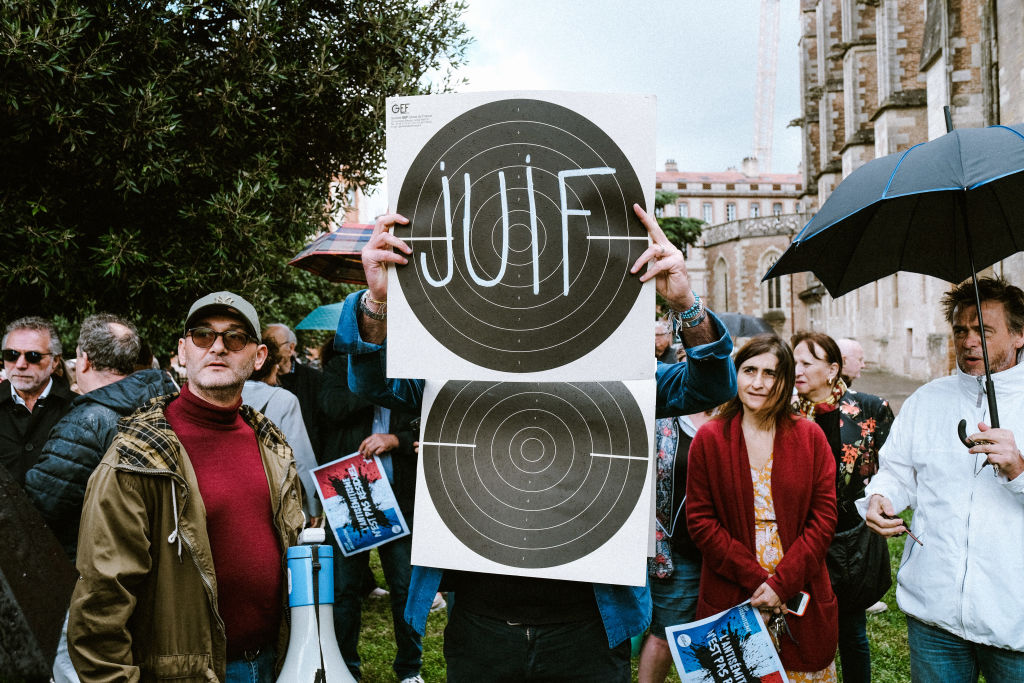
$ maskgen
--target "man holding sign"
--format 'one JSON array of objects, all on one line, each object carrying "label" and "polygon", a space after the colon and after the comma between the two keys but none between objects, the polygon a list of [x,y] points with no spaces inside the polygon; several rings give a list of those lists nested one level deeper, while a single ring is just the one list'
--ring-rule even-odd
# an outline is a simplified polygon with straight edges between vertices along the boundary
[{"label": "man holding sign", "polygon": [[[405,617],[414,628],[423,633],[429,608],[438,588],[455,591],[455,602],[444,637],[449,681],[562,679],[604,681],[630,680],[630,637],[644,631],[651,619],[651,602],[648,588],[414,567]],[[633,208],[652,241],[630,270],[644,282],[654,279],[659,293],[673,309],[690,362],[676,365],[657,364],[657,415],[663,416],[695,413],[723,403],[736,393],[736,376],[730,357],[732,342],[722,323],[704,307],[691,288],[682,253],[668,240],[653,218],[635,204]],[[369,290],[348,296],[335,339],[339,349],[350,354],[350,384],[356,392],[384,405],[419,411],[423,396],[422,380],[386,379],[382,357],[387,331],[388,264],[407,265],[413,248],[390,232],[396,224],[408,224],[406,217],[393,213],[378,218],[373,236],[361,254]]]}]

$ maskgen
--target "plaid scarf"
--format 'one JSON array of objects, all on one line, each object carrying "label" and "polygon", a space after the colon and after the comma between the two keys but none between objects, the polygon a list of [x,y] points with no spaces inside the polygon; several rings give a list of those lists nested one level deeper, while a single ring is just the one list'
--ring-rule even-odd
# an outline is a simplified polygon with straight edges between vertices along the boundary
[{"label": "plaid scarf", "polygon": [[795,403],[795,407],[799,413],[808,419],[813,420],[816,414],[832,412],[838,408],[840,399],[848,391],[847,384],[838,376],[828,397],[824,401],[816,403],[807,398],[798,397]]}]

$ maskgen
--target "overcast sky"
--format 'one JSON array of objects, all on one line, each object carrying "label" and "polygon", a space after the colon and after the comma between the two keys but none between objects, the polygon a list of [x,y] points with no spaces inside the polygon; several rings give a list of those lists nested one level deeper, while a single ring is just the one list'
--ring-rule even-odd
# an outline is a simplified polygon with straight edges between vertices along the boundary
[{"label": "overcast sky", "polygon": [[[675,158],[681,171],[720,171],[740,166],[743,158],[753,154],[760,1],[751,0],[470,0],[464,19],[475,41],[468,54],[468,65],[459,72],[470,81],[461,91],[481,91],[518,89],[651,94],[657,95],[657,170],[663,170],[666,158]],[[781,0],[772,172],[796,173],[800,162],[800,133],[786,124],[800,115],[797,41],[799,37],[798,0]],[[375,211],[382,201],[379,193],[370,199]]]}]

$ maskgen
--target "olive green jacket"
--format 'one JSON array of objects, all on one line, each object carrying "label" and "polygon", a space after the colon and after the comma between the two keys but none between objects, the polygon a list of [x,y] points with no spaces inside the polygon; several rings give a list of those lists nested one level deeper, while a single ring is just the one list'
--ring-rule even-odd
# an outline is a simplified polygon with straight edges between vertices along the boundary
[{"label": "olive green jacket", "polygon": [[[155,398],[134,414],[120,420],[118,433],[88,484],[80,529],[77,564],[80,575],[70,606],[69,639],[70,656],[83,682],[224,681],[226,664],[226,639],[223,621],[217,611],[217,583],[206,526],[206,512],[190,460],[166,419],[163,411],[176,394]],[[269,482],[274,522],[282,550],[282,572],[286,547],[295,544],[303,523],[300,489],[292,454],[282,433],[261,414],[244,405],[240,408],[242,419],[254,429]],[[288,645],[288,623],[282,615],[278,646],[279,661]],[[282,594],[282,611],[286,608],[287,594]]]}]

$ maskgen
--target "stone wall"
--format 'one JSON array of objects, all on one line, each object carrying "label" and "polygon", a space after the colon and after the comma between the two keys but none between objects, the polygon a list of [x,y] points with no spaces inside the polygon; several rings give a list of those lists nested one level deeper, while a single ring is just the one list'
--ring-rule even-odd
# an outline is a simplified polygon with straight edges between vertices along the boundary
[{"label": "stone wall", "polygon": [[[802,119],[806,195],[804,207],[812,211],[823,203],[843,178],[874,157],[901,152],[946,132],[943,106],[950,105],[956,128],[1024,122],[1024,0],[803,0],[801,7],[802,36],[801,43]],[[948,326],[939,313],[939,300],[949,283],[914,273],[899,273],[834,300],[811,280],[792,287],[796,303],[788,319],[835,336],[852,336],[861,341],[870,364],[923,380],[950,372],[953,364]],[[717,244],[709,230],[708,264],[728,262],[732,283],[745,281],[745,270],[752,267],[749,253],[772,248],[767,236],[748,235],[749,247],[741,249],[726,241]],[[1024,255],[1017,255],[992,267],[991,271],[1024,286]]]}]

